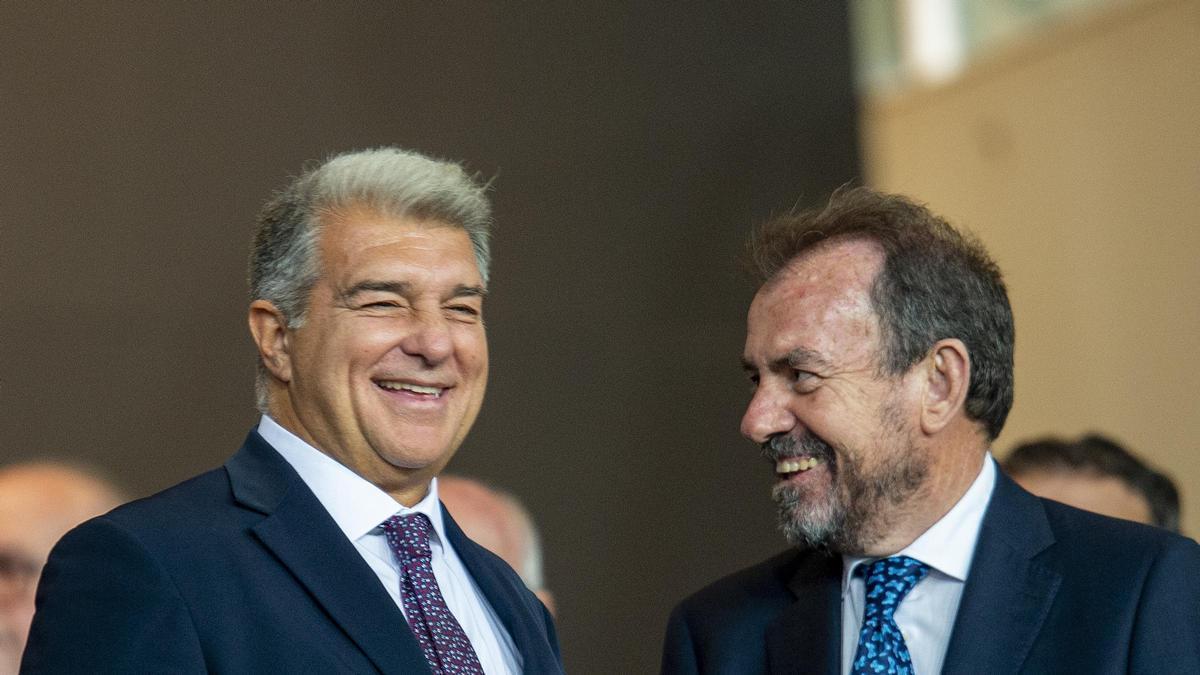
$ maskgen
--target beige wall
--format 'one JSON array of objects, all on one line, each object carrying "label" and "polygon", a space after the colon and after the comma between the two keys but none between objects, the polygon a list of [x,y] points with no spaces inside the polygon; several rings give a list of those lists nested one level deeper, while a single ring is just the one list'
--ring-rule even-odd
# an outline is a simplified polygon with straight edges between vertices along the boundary
[{"label": "beige wall", "polygon": [[1003,455],[1017,441],[1044,434],[1075,435],[1091,429],[1111,434],[1174,475],[1184,496],[1184,530],[1196,536],[1200,526],[1200,221],[1200,0],[1141,0],[1053,29],[976,66],[953,85],[866,103],[863,116],[864,152],[872,185],[916,196],[956,223],[978,233],[1006,272],[1017,321],[1017,403],[996,449]]}]

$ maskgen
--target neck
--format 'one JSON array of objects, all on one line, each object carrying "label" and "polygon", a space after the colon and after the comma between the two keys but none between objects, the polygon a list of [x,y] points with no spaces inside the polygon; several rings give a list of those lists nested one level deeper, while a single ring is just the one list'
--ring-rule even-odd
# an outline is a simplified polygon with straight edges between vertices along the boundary
[{"label": "neck", "polygon": [[275,398],[268,414],[280,426],[313,448],[332,459],[385,492],[402,505],[410,508],[426,497],[429,491],[431,481],[440,470],[441,466],[416,469],[400,468],[384,462],[355,462],[349,457],[335,452],[334,448],[320,442],[301,421],[293,407],[279,404]]},{"label": "neck", "polygon": [[429,480],[417,485],[392,488],[393,489],[383,488],[390,496],[403,506],[410,508],[414,506],[428,495],[431,484]]}]

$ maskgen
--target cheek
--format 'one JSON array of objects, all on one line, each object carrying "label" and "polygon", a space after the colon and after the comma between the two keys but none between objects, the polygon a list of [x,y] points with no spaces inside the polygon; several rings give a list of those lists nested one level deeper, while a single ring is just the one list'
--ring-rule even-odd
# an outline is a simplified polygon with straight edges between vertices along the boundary
[{"label": "cheek", "polygon": [[350,370],[363,369],[372,367],[390,351],[398,346],[405,336],[399,326],[375,325],[367,325],[367,321],[360,325],[345,325],[328,343],[325,350],[325,356],[329,364],[342,364]]},{"label": "cheek", "polygon": [[457,357],[465,372],[478,372],[481,376],[486,377],[489,359],[486,337],[482,330],[462,333],[456,338],[456,351]]},{"label": "cheek", "polygon": [[[805,419],[807,430],[832,448],[839,464],[860,465],[864,459],[865,451],[877,445],[879,430],[875,425],[873,416],[858,407],[842,405],[839,400],[835,406],[829,398],[818,403],[815,397]],[[825,392],[818,392],[818,397]]]},{"label": "cheek", "polygon": [[409,322],[397,318],[383,317],[359,317],[360,320],[344,322],[339,331],[341,341],[355,346],[362,349],[377,349],[386,348],[397,344],[405,339],[413,330]]},{"label": "cheek", "polygon": [[489,365],[489,354],[486,340],[481,340],[479,351],[479,366],[483,372],[483,377],[486,378]]}]

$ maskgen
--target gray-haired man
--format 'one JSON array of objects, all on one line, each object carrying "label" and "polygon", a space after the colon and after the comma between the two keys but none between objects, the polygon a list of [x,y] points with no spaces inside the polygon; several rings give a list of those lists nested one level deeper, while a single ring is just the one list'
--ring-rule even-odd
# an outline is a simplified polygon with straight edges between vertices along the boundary
[{"label": "gray-haired man", "polygon": [[489,363],[482,313],[488,273],[490,208],[483,189],[457,165],[387,148],[337,156],[303,175],[267,204],[262,214],[251,260],[249,326],[260,353],[258,404],[264,416],[239,452],[223,467],[89,523],[68,535],[52,554],[42,581],[24,667],[35,672],[311,672],[558,673],[561,669],[554,627],[547,611],[506,564],[467,538],[438,502],[436,478],[467,434],[481,406]]}]

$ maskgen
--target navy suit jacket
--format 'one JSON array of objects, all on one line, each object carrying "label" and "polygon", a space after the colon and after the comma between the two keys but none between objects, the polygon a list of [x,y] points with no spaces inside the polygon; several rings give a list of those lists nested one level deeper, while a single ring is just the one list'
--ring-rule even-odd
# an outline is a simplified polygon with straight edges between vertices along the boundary
[{"label": "navy suit jacket", "polygon": [[[223,466],[147,499],[125,505],[68,533],[53,550],[37,591],[37,609],[22,667],[22,673],[429,673],[429,668],[400,610],[362,557],[292,467],[256,433],[251,433],[241,450]],[[469,540],[446,513],[446,536],[513,639],[527,673],[562,673],[556,634],[550,615],[503,561]]]},{"label": "navy suit jacket", "polygon": [[[947,674],[1070,673],[1200,673],[1200,547],[1193,541],[1159,529],[1095,515],[1031,495],[998,471],[996,486],[985,515],[973,561],[953,627],[942,672]],[[789,551],[719,581],[682,602],[670,617],[661,670],[668,674],[841,674],[841,556],[809,550]]]}]

